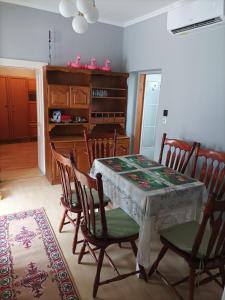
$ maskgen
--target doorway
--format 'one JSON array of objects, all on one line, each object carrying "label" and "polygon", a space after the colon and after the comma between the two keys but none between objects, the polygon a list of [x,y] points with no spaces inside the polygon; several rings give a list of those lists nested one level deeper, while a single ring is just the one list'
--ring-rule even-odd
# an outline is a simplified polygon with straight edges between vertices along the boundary
[{"label": "doorway", "polygon": [[[35,86],[36,84],[36,92],[34,95],[33,90],[30,96],[31,98],[36,96],[36,102],[31,109],[33,114],[37,120],[30,120],[29,131],[31,135],[36,135],[35,142],[37,146],[36,150],[38,154],[38,159],[36,160],[37,164],[37,169],[39,174],[44,175],[46,170],[45,169],[45,146],[44,123],[44,103],[43,80],[43,67],[48,64],[41,62],[36,62],[20,60],[8,59],[0,58],[0,68],[5,67],[24,69],[28,69],[29,71],[35,73],[34,78],[36,81]],[[27,164],[34,164],[31,157],[32,149],[28,149],[22,153],[25,153],[24,157],[28,160]],[[22,172],[29,169],[20,169],[21,175],[29,178],[31,173],[28,171],[26,172]],[[22,143],[19,143],[16,149],[17,155],[18,159],[21,152],[20,146],[23,147]],[[2,155],[2,157],[7,157],[9,154],[8,149],[4,149],[6,155]],[[34,113],[35,109],[38,111]],[[16,160],[17,164],[19,160]],[[37,133],[34,132],[37,130]],[[1,172],[3,171],[1,168]]]},{"label": "doorway", "polygon": [[134,144],[134,151],[136,154],[139,153],[145,156],[150,159],[154,159],[155,144],[156,134],[157,118],[159,102],[161,83],[161,72],[154,73],[150,73],[139,74],[138,87],[137,103],[136,118],[136,126]]},{"label": "doorway", "polygon": [[24,68],[4,67],[0,67],[0,96],[1,100],[0,105],[0,157],[1,179],[6,180],[13,179],[16,173],[20,177],[36,175],[39,174],[38,165],[37,127],[37,118],[36,75],[34,70]]}]

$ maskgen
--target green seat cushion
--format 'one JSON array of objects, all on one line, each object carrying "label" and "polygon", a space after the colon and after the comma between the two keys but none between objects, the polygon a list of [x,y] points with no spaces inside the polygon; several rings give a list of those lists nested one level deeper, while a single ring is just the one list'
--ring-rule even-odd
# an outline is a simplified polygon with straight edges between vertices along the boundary
[{"label": "green seat cushion", "polygon": [[[193,245],[199,228],[199,223],[194,221],[193,221],[185,223],[176,225],[169,228],[165,229],[160,232],[160,235],[169,242],[180,250],[181,250],[189,254],[191,254]],[[204,258],[206,254],[207,249],[210,236],[210,231],[206,229],[198,252],[197,257],[200,258]]]},{"label": "green seat cushion", "polygon": [[[129,237],[135,235],[139,233],[139,225],[126,213],[120,208],[115,208],[117,209],[106,210],[105,212],[108,231],[108,237],[112,239],[117,239]],[[96,237],[100,237],[102,233],[102,229],[100,217],[99,213],[96,213]]]},{"label": "green seat cushion", "polygon": [[[77,206],[77,196],[76,191],[72,191],[72,208],[76,208]],[[97,205],[99,203],[98,192],[96,190],[92,189],[92,194],[94,199],[94,203]],[[110,203],[110,199],[106,196],[104,194],[104,202],[106,205],[109,201]]]}]

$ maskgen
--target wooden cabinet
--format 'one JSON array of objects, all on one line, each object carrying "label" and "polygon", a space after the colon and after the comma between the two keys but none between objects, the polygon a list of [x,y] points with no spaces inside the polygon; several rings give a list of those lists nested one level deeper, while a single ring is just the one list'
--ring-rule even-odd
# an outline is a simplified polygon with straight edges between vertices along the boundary
[{"label": "wooden cabinet", "polygon": [[51,108],[86,108],[88,105],[90,101],[90,88],[88,87],[76,86],[54,85],[49,85],[48,88],[48,107]]},{"label": "wooden cabinet", "polygon": [[84,107],[88,107],[86,106],[89,105],[90,101],[90,89],[89,87],[75,86],[71,86],[70,89],[70,107],[72,108],[76,108],[80,107],[80,108]]},{"label": "wooden cabinet", "polygon": [[69,86],[59,85],[49,85],[48,88],[48,106],[54,108],[68,108],[70,104],[70,90]]},{"label": "wooden cabinet", "polygon": [[[56,166],[52,158],[49,145],[50,141],[54,142],[59,153],[68,154],[72,150],[74,154],[76,162],[78,168],[85,172],[89,172],[89,166],[83,134],[84,127],[88,132],[99,136],[103,133],[113,133],[116,128],[118,135],[118,143],[116,153],[118,155],[125,155],[129,153],[129,138],[125,136],[125,130],[127,107],[127,81],[128,73],[105,72],[82,70],[67,67],[47,66],[44,68],[45,96],[45,120],[46,156],[46,173],[47,177],[52,184],[59,183],[59,174]],[[55,110],[60,111],[63,117],[60,122],[54,122],[53,117]]]},{"label": "wooden cabinet", "polygon": [[0,140],[8,140],[10,137],[9,115],[9,105],[7,97],[6,80],[6,78],[4,77],[0,77]]}]

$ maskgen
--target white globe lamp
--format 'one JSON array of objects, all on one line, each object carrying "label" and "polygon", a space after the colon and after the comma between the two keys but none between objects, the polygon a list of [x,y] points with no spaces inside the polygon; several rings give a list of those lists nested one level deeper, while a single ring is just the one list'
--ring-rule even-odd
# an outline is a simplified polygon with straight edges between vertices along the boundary
[{"label": "white globe lamp", "polygon": [[88,24],[85,18],[81,15],[78,15],[74,17],[72,23],[72,27],[74,31],[80,34],[84,33],[86,32],[88,28]]},{"label": "white globe lamp", "polygon": [[73,0],[61,0],[59,4],[59,11],[61,15],[67,18],[71,17],[75,15],[77,11],[77,9],[75,5],[72,1]]},{"label": "white globe lamp", "polygon": [[93,6],[93,4],[92,0],[77,0],[76,4],[78,11],[82,13],[82,14],[86,14],[89,13]]},{"label": "white globe lamp", "polygon": [[99,14],[98,10],[94,5],[91,10],[86,14],[84,15],[88,23],[93,24],[97,22],[99,18]]}]

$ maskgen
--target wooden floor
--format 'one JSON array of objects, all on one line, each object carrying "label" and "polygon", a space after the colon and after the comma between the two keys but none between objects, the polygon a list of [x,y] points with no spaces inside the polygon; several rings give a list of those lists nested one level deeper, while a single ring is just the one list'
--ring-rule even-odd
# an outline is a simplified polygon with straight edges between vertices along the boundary
[{"label": "wooden floor", "polygon": [[15,170],[20,169],[37,168],[38,166],[38,153],[37,142],[26,142],[26,143],[4,144],[0,144],[0,170],[3,171]]},{"label": "wooden floor", "polygon": [[[34,176],[30,178],[19,179],[17,175],[13,180],[5,181],[0,185],[5,197],[0,203],[0,215],[36,208],[44,207],[48,216],[69,266],[80,293],[83,300],[88,300],[92,299],[92,290],[96,267],[92,259],[88,256],[85,257],[84,264],[77,265],[77,256],[72,254],[71,250],[73,234],[73,229],[69,224],[62,233],[58,233],[58,227],[62,212],[62,208],[59,203],[59,199],[61,192],[61,188],[59,185],[55,186],[51,186],[44,176]],[[175,300],[177,299],[171,291],[161,282],[157,276],[153,276],[151,280],[147,283],[139,279],[135,275],[124,280],[100,287],[98,293],[98,299],[117,300]],[[171,280],[178,279],[183,275],[185,275],[187,270],[185,265],[182,260],[169,253],[160,265],[161,271],[168,275]],[[120,249],[117,245],[110,248],[109,252],[119,268],[121,272],[134,269],[136,264],[130,249]],[[222,292],[213,282],[197,289],[196,294],[196,300],[220,300]],[[113,274],[113,272],[107,261],[105,261],[102,274],[105,279]],[[160,248],[160,244],[156,238],[152,245],[152,256],[154,259]],[[183,284],[178,288],[182,295],[187,299],[187,284]]]}]

